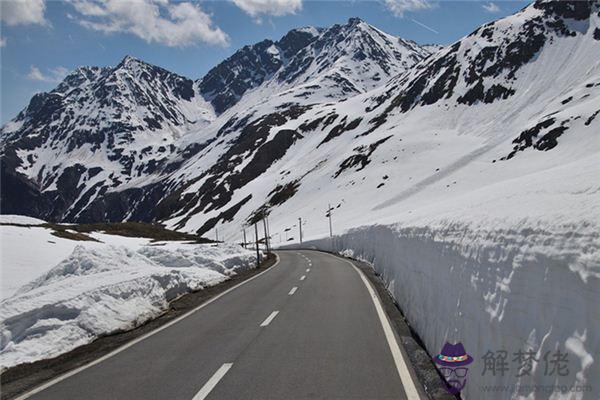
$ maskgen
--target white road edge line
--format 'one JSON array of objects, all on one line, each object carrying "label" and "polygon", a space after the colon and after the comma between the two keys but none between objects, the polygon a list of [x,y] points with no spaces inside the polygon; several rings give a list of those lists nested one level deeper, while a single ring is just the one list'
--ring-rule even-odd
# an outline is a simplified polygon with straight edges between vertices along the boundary
[{"label": "white road edge line", "polygon": [[387,316],[375,291],[363,272],[348,260],[343,260],[350,264],[359,275],[367,288],[375,307],[383,329],[389,347],[391,352],[406,395],[407,399],[412,400],[421,398],[410,373],[406,362],[403,356]]},{"label": "white road edge line", "polygon": [[14,400],[23,400],[27,399],[33,395],[38,393],[84,370],[102,362],[157,333],[173,325],[212,303],[228,293],[270,271],[280,263],[280,258],[276,253],[276,263],[271,267],[246,280],[239,283],[182,315],[154,330],[145,334],[93,361],[55,378],[15,398]]},{"label": "white road edge line", "polygon": [[259,325],[262,327],[268,326],[271,322],[277,315],[280,312],[278,311],[274,311]]},{"label": "white road edge line", "polygon": [[288,294],[289,295],[293,295],[296,291],[298,288],[299,287],[293,287]]},{"label": "white road edge line", "polygon": [[302,275],[304,276],[300,277],[300,280],[303,281],[306,277],[306,275]]},{"label": "white road edge line", "polygon": [[193,398],[192,400],[204,400],[233,365],[232,363],[225,363],[220,367]]}]

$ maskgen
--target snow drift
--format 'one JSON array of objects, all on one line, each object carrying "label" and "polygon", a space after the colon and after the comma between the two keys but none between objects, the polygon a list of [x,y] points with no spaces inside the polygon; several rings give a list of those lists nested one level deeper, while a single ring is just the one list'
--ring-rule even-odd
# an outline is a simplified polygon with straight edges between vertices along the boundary
[{"label": "snow drift", "polygon": [[92,249],[101,249],[111,244],[136,249],[151,242],[150,238],[136,237],[127,237],[98,232],[92,232],[88,236],[96,241],[80,241],[56,236],[53,229],[42,225],[45,221],[29,217],[17,215],[0,215],[0,257],[1,261],[0,276],[0,300],[12,296],[19,288],[42,275],[70,255],[77,245]]},{"label": "snow drift", "polygon": [[14,295],[0,302],[0,335],[2,343],[0,353],[0,366],[4,368],[56,356],[92,341],[99,336],[133,328],[157,316],[166,310],[170,301],[185,293],[217,284],[242,270],[251,268],[254,262],[253,253],[235,245],[226,244],[212,245],[187,244],[174,242],[142,246],[136,249],[106,245],[100,248],[76,247],[71,255],[43,275],[22,287]]}]

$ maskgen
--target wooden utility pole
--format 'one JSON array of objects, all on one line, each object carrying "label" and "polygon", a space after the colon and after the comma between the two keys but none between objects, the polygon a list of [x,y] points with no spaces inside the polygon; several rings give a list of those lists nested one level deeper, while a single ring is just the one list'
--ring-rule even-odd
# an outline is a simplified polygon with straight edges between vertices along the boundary
[{"label": "wooden utility pole", "polygon": [[255,239],[256,251],[257,265],[257,269],[260,265],[260,256],[259,245],[258,230],[257,223],[256,221],[254,225],[255,231]]},{"label": "wooden utility pole", "polygon": [[299,219],[298,217],[299,223],[299,236],[300,244],[301,246],[303,242],[302,233],[302,221],[301,216]]}]

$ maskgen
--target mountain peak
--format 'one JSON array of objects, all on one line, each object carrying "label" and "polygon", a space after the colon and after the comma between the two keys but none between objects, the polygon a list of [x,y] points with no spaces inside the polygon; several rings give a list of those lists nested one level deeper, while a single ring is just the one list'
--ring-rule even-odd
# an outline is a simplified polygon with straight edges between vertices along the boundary
[{"label": "mountain peak", "polygon": [[129,55],[125,55],[121,62],[122,63],[124,63],[137,62],[141,61],[139,59],[133,56]]},{"label": "mountain peak", "polygon": [[356,26],[365,21],[363,21],[363,20],[358,17],[352,17],[348,19],[347,26]]},{"label": "mountain peak", "polygon": [[120,69],[122,68],[129,69],[136,66],[147,66],[151,65],[135,57],[130,55],[126,55],[120,62],[115,69]]}]

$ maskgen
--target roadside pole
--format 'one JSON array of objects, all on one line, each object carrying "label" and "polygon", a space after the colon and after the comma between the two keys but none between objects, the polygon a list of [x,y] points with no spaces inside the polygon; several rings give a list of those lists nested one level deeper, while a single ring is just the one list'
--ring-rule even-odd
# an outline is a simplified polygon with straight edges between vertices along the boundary
[{"label": "roadside pole", "polygon": [[218,229],[219,228],[215,227],[216,242],[220,241],[219,240],[218,235]]},{"label": "roadside pole", "polygon": [[257,223],[256,221],[254,225],[255,231],[255,237],[256,253],[257,265],[257,269],[260,265],[260,256],[259,245],[258,230]]},{"label": "roadside pole", "polygon": [[330,204],[328,204],[328,210],[327,214],[329,221],[329,228],[330,238],[332,238],[333,237],[332,232],[332,216],[331,218],[332,209]]},{"label": "roadside pole", "polygon": [[271,252],[272,246],[270,230],[269,219],[267,214],[266,219],[267,235],[269,247],[269,252]]},{"label": "roadside pole", "polygon": [[245,228],[243,228],[243,247],[246,248],[247,248],[247,244],[246,233]]},{"label": "roadside pole", "polygon": [[267,254],[270,254],[269,240],[268,236],[268,232],[267,227],[266,218],[263,218],[263,227],[264,231],[265,243]]},{"label": "roadside pole", "polygon": [[333,253],[334,249],[333,239],[332,228],[332,212],[333,210],[330,203],[328,205],[327,216],[329,221],[329,225],[330,245],[330,249]]},{"label": "roadside pole", "polygon": [[302,221],[301,216],[299,219],[298,217],[299,223],[299,236],[300,244],[301,246],[303,242],[302,233]]}]

